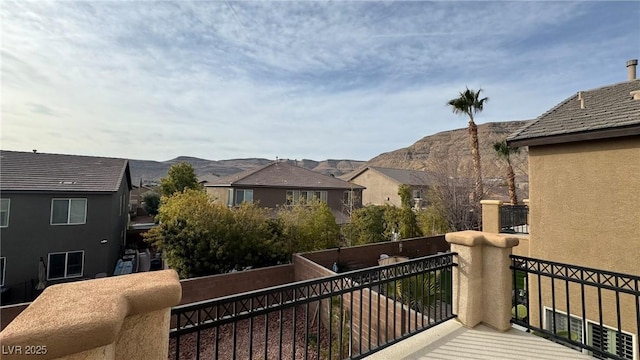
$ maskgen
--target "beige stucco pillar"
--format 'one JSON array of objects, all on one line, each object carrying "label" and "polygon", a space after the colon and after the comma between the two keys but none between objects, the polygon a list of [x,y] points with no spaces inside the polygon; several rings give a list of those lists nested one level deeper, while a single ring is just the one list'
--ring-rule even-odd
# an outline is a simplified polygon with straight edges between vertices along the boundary
[{"label": "beige stucco pillar", "polygon": [[481,200],[482,210],[482,228],[483,232],[495,233],[499,233],[501,228],[500,219],[500,207],[502,206],[503,202],[499,200]]},{"label": "beige stucco pillar", "polygon": [[62,284],[49,287],[26,309],[0,333],[0,342],[2,346],[2,359],[94,359],[101,360],[124,359],[166,359],[168,353],[170,308],[181,301],[181,288],[177,273],[172,270],[165,270]]},{"label": "beige stucco pillar", "polygon": [[451,251],[457,253],[458,266],[453,270],[454,294],[453,312],[457,314],[457,319],[465,326],[471,328],[482,323],[501,331],[507,331],[511,326],[510,322],[511,316],[512,276],[509,268],[511,249],[518,244],[518,239],[514,236],[474,231],[463,231],[446,234],[445,238],[451,245]]}]

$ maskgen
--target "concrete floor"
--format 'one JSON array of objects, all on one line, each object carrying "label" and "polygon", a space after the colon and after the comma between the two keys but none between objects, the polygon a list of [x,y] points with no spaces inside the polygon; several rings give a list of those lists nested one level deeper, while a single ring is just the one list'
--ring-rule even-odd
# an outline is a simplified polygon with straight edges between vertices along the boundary
[{"label": "concrete floor", "polygon": [[513,328],[506,332],[499,332],[483,325],[479,325],[472,329],[465,328],[458,321],[451,320],[411,337],[374,354],[366,358],[370,360],[429,359],[453,360],[464,359],[485,359],[489,360],[500,359],[531,359],[546,360],[569,359],[594,359],[588,355],[534,335]]}]

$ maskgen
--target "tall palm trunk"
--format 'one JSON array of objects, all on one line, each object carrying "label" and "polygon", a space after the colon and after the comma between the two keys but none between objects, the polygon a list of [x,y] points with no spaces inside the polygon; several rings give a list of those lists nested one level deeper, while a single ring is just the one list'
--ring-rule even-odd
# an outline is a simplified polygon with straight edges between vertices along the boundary
[{"label": "tall palm trunk", "polygon": [[468,130],[470,135],[472,159],[474,168],[475,182],[474,201],[478,201],[482,200],[483,194],[483,188],[481,172],[481,160],[479,150],[478,134],[477,127],[474,121],[470,118]]},{"label": "tall palm trunk", "polygon": [[512,205],[516,205],[518,201],[517,198],[516,190],[515,185],[515,174],[513,169],[510,163],[510,161],[508,161],[508,180],[509,194],[510,200]]}]

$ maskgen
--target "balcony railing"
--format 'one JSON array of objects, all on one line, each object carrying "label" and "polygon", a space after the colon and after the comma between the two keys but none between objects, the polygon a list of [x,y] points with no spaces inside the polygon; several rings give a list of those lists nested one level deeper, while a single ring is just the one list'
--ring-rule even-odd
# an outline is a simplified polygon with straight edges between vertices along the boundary
[{"label": "balcony railing", "polygon": [[358,359],[455,317],[452,311],[452,273],[454,253],[446,253],[327,277],[289,284],[227,297],[174,307],[171,312],[171,322],[169,359],[273,359]]},{"label": "balcony railing", "polygon": [[500,233],[522,233],[527,234],[529,233],[528,224],[528,206],[524,205],[504,205],[500,207]]},{"label": "balcony railing", "polygon": [[603,359],[634,359],[634,351],[638,351],[638,335],[640,331],[640,277],[595,269],[512,255],[512,265],[514,290],[512,316],[512,323],[522,326],[535,334]]}]

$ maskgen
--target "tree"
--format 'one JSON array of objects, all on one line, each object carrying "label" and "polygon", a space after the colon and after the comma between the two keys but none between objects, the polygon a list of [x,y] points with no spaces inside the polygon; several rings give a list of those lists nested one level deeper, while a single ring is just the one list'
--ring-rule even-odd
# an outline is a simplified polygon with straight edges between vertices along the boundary
[{"label": "tree", "polygon": [[411,199],[411,188],[406,185],[399,185],[398,194],[400,196],[402,205],[399,224],[399,230],[398,230],[400,237],[404,239],[422,236],[422,233],[417,221],[417,217],[412,208]]},{"label": "tree", "polygon": [[385,235],[386,230],[384,218],[386,209],[390,206],[370,205],[355,210],[351,215],[349,224],[345,225],[345,231],[351,238],[351,245],[359,245],[379,242],[389,240]]},{"label": "tree", "polygon": [[150,215],[154,216],[158,214],[161,199],[160,194],[154,191],[146,191],[142,197],[144,210]]},{"label": "tree", "polygon": [[507,165],[507,176],[509,191],[509,195],[512,206],[517,204],[517,197],[515,185],[515,174],[510,159],[510,155],[519,153],[519,148],[510,148],[507,144],[505,138],[501,141],[493,144],[493,149],[495,150],[498,157],[506,161]]},{"label": "tree", "polygon": [[420,211],[417,215],[418,224],[424,236],[430,236],[435,235],[444,234],[450,230],[449,226],[447,222],[436,206],[430,205],[425,209]]},{"label": "tree", "polygon": [[474,183],[472,176],[471,171],[465,172],[458,171],[459,165],[459,160],[456,156],[452,156],[446,159],[442,159],[434,163],[435,170],[432,177],[433,184],[428,191],[427,198],[431,209],[441,216],[446,222],[449,231],[469,230],[470,229],[477,230],[480,226],[479,214],[481,213],[480,202],[473,201]]},{"label": "tree", "polygon": [[281,208],[278,213],[278,217],[281,225],[281,240],[284,244],[286,254],[289,254],[330,248],[339,246],[340,229],[331,210],[325,202],[319,201],[310,201],[306,203],[300,203],[293,206]]},{"label": "tree", "polygon": [[199,183],[195,174],[195,172],[191,164],[183,162],[172,165],[168,172],[167,177],[161,179],[161,187],[162,195],[166,196],[170,196],[177,192],[182,192],[186,189],[192,189],[199,190],[202,188]]},{"label": "tree", "polygon": [[239,270],[249,267],[267,266],[285,262],[287,258],[281,242],[274,237],[263,210],[252,204],[243,204],[238,208],[230,209],[226,205],[217,203],[203,191],[187,189],[183,192],[177,192],[172,196],[164,198],[158,214],[160,224],[145,234],[145,240],[155,245],[171,268],[177,271],[181,278],[187,278],[228,272],[232,270]]},{"label": "tree", "polygon": [[469,118],[468,130],[470,136],[472,157],[475,176],[475,184],[474,201],[481,201],[483,194],[483,189],[481,169],[481,161],[479,150],[477,126],[474,121],[474,115],[482,111],[485,103],[489,100],[487,97],[479,98],[482,91],[482,88],[477,91],[470,90],[467,86],[465,91],[459,93],[459,97],[451,100],[446,104],[451,107],[454,114],[466,114]]}]

